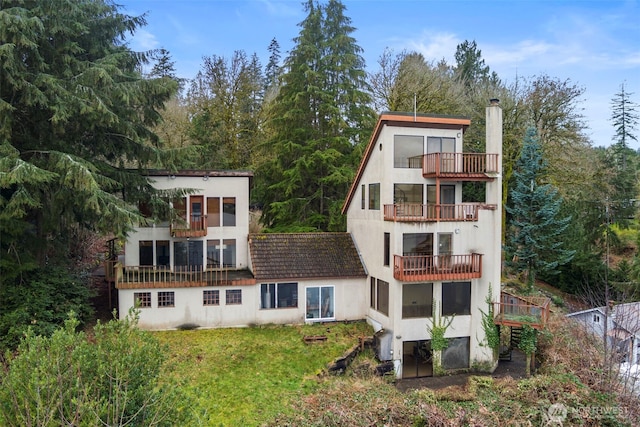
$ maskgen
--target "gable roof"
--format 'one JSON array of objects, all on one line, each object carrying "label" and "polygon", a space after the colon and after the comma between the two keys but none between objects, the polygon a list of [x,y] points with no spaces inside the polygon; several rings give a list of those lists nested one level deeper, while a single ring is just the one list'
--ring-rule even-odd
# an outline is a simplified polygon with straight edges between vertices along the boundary
[{"label": "gable roof", "polygon": [[351,202],[368,161],[376,144],[378,138],[384,126],[407,127],[432,128],[441,129],[462,129],[463,133],[470,124],[470,119],[462,116],[417,114],[411,113],[389,112],[384,112],[379,117],[363,156],[354,180],[345,199],[342,209],[342,213],[345,214]]},{"label": "gable roof", "polygon": [[253,273],[257,281],[276,280],[314,279],[319,278],[352,278],[363,277],[367,275],[351,235],[347,233],[264,233],[249,235],[249,246]]}]

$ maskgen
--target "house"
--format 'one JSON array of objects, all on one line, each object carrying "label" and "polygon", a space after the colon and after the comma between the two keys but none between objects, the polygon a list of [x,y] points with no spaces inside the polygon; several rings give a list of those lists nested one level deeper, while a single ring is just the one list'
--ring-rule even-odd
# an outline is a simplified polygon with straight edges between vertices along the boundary
[{"label": "house", "polygon": [[312,321],[355,320],[364,318],[366,307],[364,300],[366,272],[351,236],[346,233],[272,234],[249,234],[249,195],[252,173],[239,171],[150,171],[149,176],[157,190],[189,189],[189,193],[173,201],[173,207],[181,218],[177,221],[164,221],[138,226],[125,242],[123,261],[109,269],[116,289],[120,317],[124,316],[132,306],[139,306],[139,327],[150,329],[230,327],[272,323],[288,324]]},{"label": "house", "polygon": [[486,152],[463,153],[463,136],[471,121],[464,117],[417,114],[383,113],[379,118],[343,207],[348,226],[347,233],[262,234],[249,232],[249,195],[252,173],[239,171],[212,171],[150,172],[154,187],[161,190],[188,188],[190,192],[172,203],[183,220],[172,223],[168,221],[137,227],[127,240],[123,261],[106,269],[117,288],[120,317],[136,304],[140,309],[139,326],[150,329],[244,326],[269,323],[294,323],[366,319],[376,330],[378,359],[393,362],[397,377],[408,378],[434,374],[429,326],[440,320],[451,322],[445,333],[449,346],[442,352],[442,368],[451,371],[481,366],[491,369],[497,362],[495,352],[487,346],[481,319],[494,303],[497,325],[518,326],[512,315],[518,310],[540,314],[539,307],[513,298],[501,300],[502,150],[502,111],[496,99],[486,109]]},{"label": "house", "polygon": [[630,303],[612,304],[608,307],[602,306],[567,314],[566,317],[574,321],[582,326],[588,331],[601,338],[607,337],[607,342],[610,349],[615,349],[620,360],[632,364],[636,364],[640,363],[640,302],[632,302]]},{"label": "house", "polygon": [[[343,213],[347,215],[347,228],[356,243],[368,272],[367,319],[378,332],[378,359],[393,361],[398,377],[407,378],[433,375],[430,326],[437,319],[452,320],[445,334],[449,344],[442,354],[442,367],[446,370],[466,369],[475,366],[495,366],[495,356],[485,343],[485,333],[481,324],[482,313],[490,310],[486,299],[492,294],[492,302],[499,303],[501,276],[502,167],[502,111],[496,99],[486,108],[486,153],[463,153],[463,136],[471,121],[465,117],[415,114],[384,113],[379,118],[343,207]],[[467,195],[469,186],[476,190]],[[475,200],[473,194],[485,195]]]}]

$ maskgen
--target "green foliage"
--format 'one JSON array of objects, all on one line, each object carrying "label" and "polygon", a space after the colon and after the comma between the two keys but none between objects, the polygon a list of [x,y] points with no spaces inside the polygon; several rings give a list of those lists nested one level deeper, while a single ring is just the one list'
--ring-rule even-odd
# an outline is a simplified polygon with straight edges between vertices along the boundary
[{"label": "green foliage", "polygon": [[427,324],[427,330],[431,337],[431,349],[434,351],[441,351],[447,348],[449,339],[445,338],[446,331],[452,323],[455,316],[450,316],[445,320],[440,315],[437,306],[437,302],[434,302],[432,312],[432,316],[429,320],[430,324]]},{"label": "green foliage", "polygon": [[189,411],[182,405],[178,387],[161,376],[166,351],[152,335],[136,328],[137,318],[131,313],[122,321],[113,320],[105,324],[98,323],[90,340],[81,332],[75,332],[79,324],[73,313],[63,327],[57,330],[48,338],[29,331],[21,343],[15,357],[8,356],[0,392],[1,417],[3,425],[12,426],[36,425],[57,426],[76,425],[81,426],[108,425],[159,426],[184,425],[189,422]]},{"label": "green foliage", "polygon": [[489,291],[485,300],[487,304],[487,312],[480,310],[482,315],[481,322],[485,337],[486,345],[495,351],[499,349],[500,345],[500,332],[498,326],[494,322],[495,315],[494,314],[494,307],[491,284],[489,286]]},{"label": "green foliage", "polygon": [[511,193],[511,204],[505,207],[511,216],[510,223],[511,232],[507,244],[509,265],[520,271],[527,271],[527,279],[529,291],[533,290],[536,273],[540,271],[550,273],[557,271],[558,266],[568,263],[576,252],[564,248],[562,236],[572,217],[559,217],[562,201],[553,185],[543,183],[545,166],[535,129],[529,127],[514,174],[515,186]]},{"label": "green foliage", "polygon": [[90,297],[94,296],[87,282],[87,278],[82,278],[74,274],[65,268],[52,266],[27,272],[11,280],[3,280],[0,290],[0,350],[15,349],[20,340],[29,329],[36,335],[50,336],[68,317],[68,313],[72,311],[77,314],[77,319],[82,323],[86,322],[93,313],[90,303]]},{"label": "green foliage", "polygon": [[345,230],[345,222],[339,209],[353,179],[359,159],[357,147],[366,143],[375,121],[374,112],[369,106],[370,98],[367,89],[362,50],[351,35],[354,29],[349,18],[344,15],[345,7],[340,1],[332,0],[322,6],[311,0],[305,3],[307,15],[300,25],[301,29],[294,46],[286,60],[277,97],[265,107],[268,119],[266,123],[268,138],[262,149],[269,157],[256,171],[256,189],[254,197],[264,205],[262,220],[266,227],[308,227],[315,230],[340,231]]},{"label": "green foliage", "polygon": [[537,341],[537,331],[529,325],[525,324],[522,328],[520,343],[518,344],[518,348],[528,355],[532,354],[536,351]]}]

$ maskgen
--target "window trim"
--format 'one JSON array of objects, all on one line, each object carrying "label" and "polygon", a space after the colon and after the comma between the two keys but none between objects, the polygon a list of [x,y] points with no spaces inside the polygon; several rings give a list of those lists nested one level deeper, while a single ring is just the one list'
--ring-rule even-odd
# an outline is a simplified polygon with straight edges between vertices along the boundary
[{"label": "window trim", "polygon": [[157,296],[157,308],[170,308],[175,307],[175,291],[158,291]]},{"label": "window trim", "polygon": [[202,294],[203,298],[203,306],[220,306],[220,299],[219,290],[208,290],[204,289]]},{"label": "window trim", "polygon": [[242,305],[242,290],[240,289],[227,289],[225,292],[225,305]]}]

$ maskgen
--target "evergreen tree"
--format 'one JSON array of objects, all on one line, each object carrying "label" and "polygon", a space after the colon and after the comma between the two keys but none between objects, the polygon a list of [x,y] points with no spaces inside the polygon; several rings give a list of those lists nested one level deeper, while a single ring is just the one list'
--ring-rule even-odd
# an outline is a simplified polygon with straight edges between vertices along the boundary
[{"label": "evergreen tree", "polygon": [[148,76],[154,78],[159,78],[163,77],[168,78],[178,83],[180,92],[183,88],[185,83],[185,79],[177,77],[175,66],[175,61],[172,60],[170,52],[162,47],[161,49],[154,51],[152,55],[155,62]]},{"label": "evergreen tree", "polygon": [[354,31],[349,18],[344,15],[344,6],[338,1],[330,1],[324,8],[312,0],[306,3],[307,18],[300,24],[301,30],[285,63],[281,86],[275,101],[269,105],[268,117],[269,137],[265,148],[275,156],[262,165],[257,174],[257,197],[264,206],[262,221],[269,227],[291,230],[341,230],[345,228],[345,220],[340,211],[342,202],[355,172],[359,158],[358,146],[366,144],[375,120],[374,112],[369,107],[370,99],[365,78],[364,63],[360,48],[350,34]]},{"label": "evergreen tree", "polygon": [[488,67],[482,58],[481,51],[478,47],[475,40],[471,42],[467,40],[457,46],[454,56],[456,61],[455,73],[458,79],[468,88],[476,86],[479,82],[487,81],[491,78],[495,81],[498,76],[494,73],[490,73],[489,65]]},{"label": "evergreen tree", "polygon": [[536,274],[540,272],[551,273],[556,272],[558,267],[572,260],[574,252],[563,248],[562,234],[568,227],[571,217],[559,217],[562,201],[556,188],[550,184],[544,184],[543,181],[546,164],[542,156],[541,148],[534,128],[529,128],[524,139],[522,151],[514,172],[515,186],[511,192],[511,203],[506,208],[511,217],[510,225],[511,231],[507,245],[509,264],[519,271],[526,271],[529,291],[533,290]]},{"label": "evergreen tree", "polygon": [[244,51],[236,51],[230,59],[215,55],[205,57],[202,68],[193,80],[187,95],[192,123],[192,136],[197,142],[201,150],[201,160],[197,167],[204,168],[220,168],[235,169],[246,168],[251,165],[253,151],[257,143],[260,126],[264,83],[260,64],[255,54],[249,59]]},{"label": "evergreen tree", "polygon": [[267,103],[274,98],[277,93],[280,84],[281,68],[280,59],[281,61],[280,45],[274,37],[268,46],[269,58],[268,62],[265,68],[265,99]]},{"label": "evergreen tree", "polygon": [[[147,55],[130,51],[125,42],[126,36],[145,23],[144,17],[124,16],[111,1],[37,0],[26,2],[19,0],[3,0],[0,4],[0,232],[0,287],[20,286],[28,278],[22,273],[40,267],[45,269],[69,257],[75,246],[74,231],[77,227],[120,236],[141,220],[136,207],[139,199],[149,199],[155,193],[141,171],[149,161],[159,159],[158,139],[148,128],[160,120],[159,111],[176,90],[176,83],[165,79],[144,79],[139,71]],[[6,315],[4,302],[0,300],[0,315]]]},{"label": "evergreen tree", "polygon": [[612,109],[611,120],[615,128],[614,143],[607,151],[610,167],[612,168],[611,199],[613,221],[622,226],[629,226],[629,220],[635,216],[635,207],[634,202],[637,198],[637,188],[636,177],[638,166],[638,154],[628,146],[633,141],[638,141],[635,132],[639,119],[636,109],[637,105],[629,97],[634,94],[625,91],[625,87],[622,83],[619,91],[614,97],[611,103]]}]

